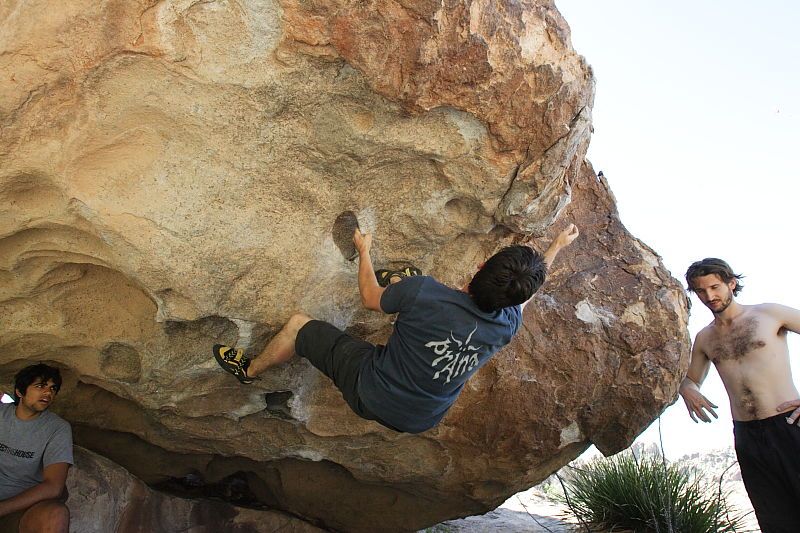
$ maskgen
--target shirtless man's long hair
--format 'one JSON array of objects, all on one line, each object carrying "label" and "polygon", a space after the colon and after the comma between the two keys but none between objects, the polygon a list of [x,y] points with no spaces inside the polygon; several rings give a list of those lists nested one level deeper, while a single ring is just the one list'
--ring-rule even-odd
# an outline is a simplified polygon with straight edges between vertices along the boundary
[{"label": "shirtless man's long hair", "polygon": [[740,274],[735,274],[730,266],[723,260],[716,258],[707,258],[692,263],[688,269],[685,276],[688,288],[688,291],[694,291],[692,280],[696,278],[712,274],[718,275],[723,282],[728,283],[733,280],[737,281],[733,293],[734,296],[738,296],[743,287],[740,281],[744,276]]}]

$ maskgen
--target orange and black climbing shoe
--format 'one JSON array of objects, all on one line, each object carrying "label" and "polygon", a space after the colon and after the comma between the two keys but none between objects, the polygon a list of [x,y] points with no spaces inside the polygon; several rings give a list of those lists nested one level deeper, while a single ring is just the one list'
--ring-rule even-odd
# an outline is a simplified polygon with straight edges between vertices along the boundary
[{"label": "orange and black climbing shoe", "polygon": [[222,345],[215,345],[213,348],[213,353],[216,360],[223,369],[232,374],[243,384],[251,384],[256,378],[247,377],[247,370],[250,364],[250,359],[245,356],[243,350],[229,347]]},{"label": "orange and black climbing shoe", "polygon": [[399,270],[394,270],[380,269],[375,272],[379,286],[386,287],[390,284],[391,278],[396,277],[402,278],[421,275],[422,271],[414,266],[408,265]]}]

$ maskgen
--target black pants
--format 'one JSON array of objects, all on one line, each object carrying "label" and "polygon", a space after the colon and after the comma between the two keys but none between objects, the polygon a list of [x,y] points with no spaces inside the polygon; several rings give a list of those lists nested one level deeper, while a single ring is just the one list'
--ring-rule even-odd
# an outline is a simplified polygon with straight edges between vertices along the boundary
[{"label": "black pants", "polygon": [[388,428],[398,432],[401,431],[384,422],[365,407],[358,394],[358,378],[363,360],[376,355],[378,347],[368,342],[351,336],[326,322],[313,320],[305,324],[298,332],[294,349],[298,355],[307,359],[318,369],[333,381],[352,410],[362,418],[375,421]]},{"label": "black pants", "polygon": [[787,424],[785,417],[791,413],[785,413],[761,420],[741,422],[734,421],[735,447],[744,483],[763,533],[800,533],[800,426]]}]

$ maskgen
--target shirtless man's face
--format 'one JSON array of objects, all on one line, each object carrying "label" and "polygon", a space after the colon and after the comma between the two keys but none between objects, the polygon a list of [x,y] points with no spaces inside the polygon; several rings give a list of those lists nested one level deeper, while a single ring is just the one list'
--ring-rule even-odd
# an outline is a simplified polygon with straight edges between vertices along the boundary
[{"label": "shirtless man's face", "polygon": [[725,311],[733,300],[733,290],[736,285],[736,281],[732,280],[726,284],[717,274],[710,274],[705,276],[700,276],[692,279],[692,289],[696,294],[702,303],[708,307],[715,314],[719,314]]}]

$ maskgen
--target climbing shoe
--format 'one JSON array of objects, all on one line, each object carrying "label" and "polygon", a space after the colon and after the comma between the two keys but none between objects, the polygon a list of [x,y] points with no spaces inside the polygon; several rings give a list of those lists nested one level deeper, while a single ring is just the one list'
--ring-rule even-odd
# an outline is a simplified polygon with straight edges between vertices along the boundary
[{"label": "climbing shoe", "polygon": [[414,266],[409,265],[398,271],[394,275],[398,275],[402,278],[403,277],[417,276],[422,275],[422,271]]},{"label": "climbing shoe", "polygon": [[243,350],[229,347],[222,345],[215,345],[213,348],[213,353],[216,360],[223,369],[232,374],[243,384],[251,384],[256,378],[247,377],[247,370],[250,364],[250,359],[245,356]]},{"label": "climbing shoe", "polygon": [[385,269],[380,269],[375,272],[376,276],[379,286],[383,287],[387,287],[389,285],[391,277],[392,277],[393,271]]},{"label": "climbing shoe", "polygon": [[391,278],[396,277],[403,278],[413,276],[421,275],[422,271],[414,266],[408,265],[399,270],[394,270],[380,269],[375,272],[379,286],[386,287],[390,284]]}]

